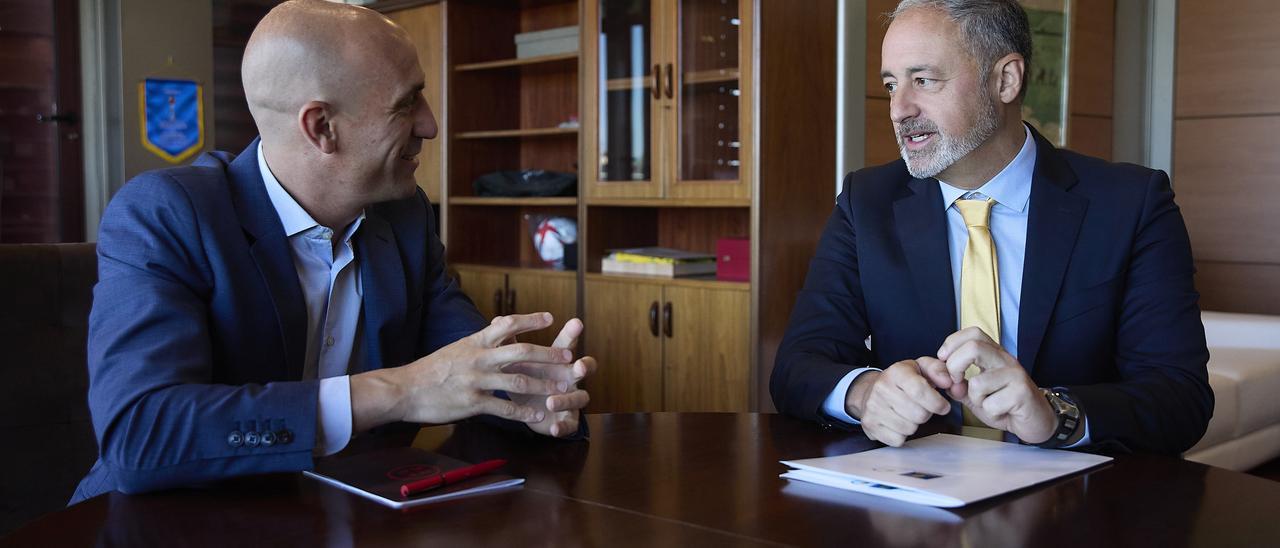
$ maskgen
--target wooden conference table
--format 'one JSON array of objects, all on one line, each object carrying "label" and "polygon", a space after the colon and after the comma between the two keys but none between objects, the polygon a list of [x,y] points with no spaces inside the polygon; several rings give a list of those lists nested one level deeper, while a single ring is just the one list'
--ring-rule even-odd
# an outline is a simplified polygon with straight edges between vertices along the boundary
[{"label": "wooden conference table", "polygon": [[861,434],[830,431],[788,417],[760,414],[622,414],[589,416],[590,443],[523,439],[481,424],[429,427],[418,432],[414,445],[471,461],[508,457],[508,472],[528,478],[524,487],[398,512],[292,473],[242,478],[211,487],[134,496],[111,493],[41,518],[0,541],[2,546],[260,546],[416,546],[420,545],[561,546],[781,546],[785,545],[928,546],[1280,546],[1280,483],[1172,458],[1128,454],[1091,471],[952,511],[925,507],[779,479],[779,460],[850,453],[874,447]]}]

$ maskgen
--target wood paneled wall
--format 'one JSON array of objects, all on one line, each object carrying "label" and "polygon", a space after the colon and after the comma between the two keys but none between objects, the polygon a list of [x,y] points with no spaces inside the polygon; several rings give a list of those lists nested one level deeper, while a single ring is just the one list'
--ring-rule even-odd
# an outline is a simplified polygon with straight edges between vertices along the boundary
[{"label": "wood paneled wall", "polygon": [[1196,281],[1203,309],[1280,314],[1280,239],[1280,218],[1274,212],[1280,201],[1280,149],[1270,137],[1280,130],[1280,95],[1274,91],[1280,84],[1280,33],[1276,33],[1274,21],[1280,20],[1280,4],[1269,0],[1234,0],[1230,2],[1179,2],[1176,58],[1173,175],[1177,198],[1188,226],[1198,270]]},{"label": "wood paneled wall", "polygon": [[898,4],[898,0],[867,0],[866,64],[865,143],[865,161],[867,166],[878,165],[896,160],[899,156],[889,115],[889,98],[880,78],[881,47],[888,25],[888,16]]},{"label": "wood paneled wall", "polygon": [[[1068,103],[1069,111],[1067,147],[1082,153],[1105,159],[1112,157],[1115,0],[1073,0],[1069,92]],[[867,0],[866,64],[865,143],[866,165],[876,165],[892,161],[899,157],[889,117],[889,99],[879,77],[881,44],[887,27],[887,14],[895,8],[898,0]]]}]

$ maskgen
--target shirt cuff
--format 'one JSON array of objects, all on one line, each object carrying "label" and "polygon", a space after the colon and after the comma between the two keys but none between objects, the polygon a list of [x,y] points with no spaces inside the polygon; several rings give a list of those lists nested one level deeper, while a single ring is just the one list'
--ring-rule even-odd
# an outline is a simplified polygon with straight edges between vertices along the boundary
[{"label": "shirt cuff", "polygon": [[350,376],[343,376],[324,378],[319,381],[317,440],[313,453],[317,456],[331,455],[343,449],[350,440],[353,426],[350,384]]},{"label": "shirt cuff", "polygon": [[852,384],[860,374],[870,371],[882,371],[881,369],[872,367],[863,367],[851,371],[843,377],[823,402],[822,410],[828,417],[854,425],[860,424],[859,420],[854,418],[847,413],[845,405],[847,394]]}]

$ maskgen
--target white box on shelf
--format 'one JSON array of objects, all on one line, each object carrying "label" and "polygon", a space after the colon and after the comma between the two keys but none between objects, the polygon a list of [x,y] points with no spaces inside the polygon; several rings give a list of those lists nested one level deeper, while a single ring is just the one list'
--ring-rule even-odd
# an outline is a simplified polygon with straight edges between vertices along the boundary
[{"label": "white box on shelf", "polygon": [[579,26],[567,26],[551,29],[517,34],[514,38],[517,49],[517,58],[525,58],[578,52],[579,46]]}]

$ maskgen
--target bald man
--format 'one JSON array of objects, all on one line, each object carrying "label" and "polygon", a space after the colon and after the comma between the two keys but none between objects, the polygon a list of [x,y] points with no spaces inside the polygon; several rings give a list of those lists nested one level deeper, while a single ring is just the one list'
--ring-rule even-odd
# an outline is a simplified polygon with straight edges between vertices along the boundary
[{"label": "bald man", "polygon": [[286,2],[273,9],[256,28],[246,49],[242,69],[245,92],[261,136],[239,155],[217,152],[200,157],[192,166],[143,173],[126,184],[108,205],[99,232],[99,276],[89,327],[90,406],[101,455],[75,493],[72,503],[113,489],[131,493],[202,483],[238,475],[309,470],[315,457],[339,452],[353,436],[387,423],[446,423],[479,416],[551,437],[584,436],[579,414],[589,398],[576,384],[597,368],[591,357],[574,358],[572,349],[584,326],[576,319],[568,321],[552,347],[512,343],[518,334],[551,326],[550,313],[501,317],[488,324],[447,275],[431,207],[413,180],[423,139],[435,138],[437,125],[423,95],[424,75],[406,32],[381,15],[367,9],[315,0]]}]

